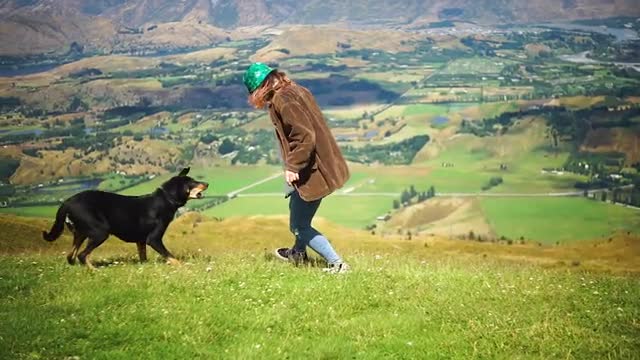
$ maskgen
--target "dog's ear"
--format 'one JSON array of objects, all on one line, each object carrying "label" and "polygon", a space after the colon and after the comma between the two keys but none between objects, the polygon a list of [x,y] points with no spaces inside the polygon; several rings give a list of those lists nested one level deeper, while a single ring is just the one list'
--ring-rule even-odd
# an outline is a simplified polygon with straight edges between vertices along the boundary
[{"label": "dog's ear", "polygon": [[190,167],[186,167],[188,168],[185,168],[180,172],[178,176],[185,176],[189,173],[190,169]]}]

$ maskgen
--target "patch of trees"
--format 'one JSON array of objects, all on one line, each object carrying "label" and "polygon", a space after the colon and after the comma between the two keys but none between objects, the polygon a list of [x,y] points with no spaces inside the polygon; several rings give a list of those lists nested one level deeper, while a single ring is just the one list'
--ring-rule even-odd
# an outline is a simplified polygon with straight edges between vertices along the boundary
[{"label": "patch of trees", "polygon": [[103,73],[100,69],[92,68],[86,68],[70,73],[69,76],[71,78],[77,79],[75,78],[91,77],[103,75]]},{"label": "patch of trees", "polygon": [[[613,187],[612,189],[603,191],[598,193],[594,193],[591,199],[595,200],[599,200],[603,202],[610,202],[614,203],[630,205],[631,206],[640,207],[640,183],[636,183],[633,187],[629,188]],[[585,191],[585,196],[589,196],[586,190]]]},{"label": "patch of trees", "polygon": [[488,183],[482,186],[482,191],[486,191],[503,183],[503,178],[498,176],[499,177],[491,177]]},{"label": "patch of trees", "polygon": [[554,138],[555,147],[562,140],[582,143],[590,129],[620,127],[630,127],[635,125],[633,119],[640,115],[640,108],[633,108],[621,111],[609,111],[608,107],[602,106],[594,108],[572,111],[562,107],[542,107],[503,113],[495,117],[474,121],[462,120],[459,133],[470,133],[480,137],[497,135],[501,132],[504,133],[519,118],[530,116],[538,116],[546,119],[548,126],[553,130],[551,134]]},{"label": "patch of trees", "polygon": [[153,77],[173,76],[177,76],[186,75],[190,72],[188,67],[184,67],[169,63],[162,62],[159,66],[155,68],[143,69],[132,71],[116,71],[109,74],[111,78],[118,79],[137,79]]},{"label": "patch of trees", "polygon": [[328,65],[324,63],[318,63],[308,62],[306,65],[306,71],[320,72],[339,73],[344,71],[348,69],[346,65],[340,65],[336,66],[332,65]]},{"label": "patch of trees", "polygon": [[230,153],[236,150],[236,144],[232,141],[227,138],[225,138],[222,142],[218,149],[218,151],[221,155],[225,155]]},{"label": "patch of trees", "polygon": [[214,135],[211,133],[207,133],[201,137],[200,140],[202,142],[208,145],[209,144],[213,143],[213,142],[218,140],[218,137]]},{"label": "patch of trees", "polygon": [[140,104],[131,106],[125,106],[115,107],[107,110],[102,114],[101,118],[104,120],[120,117],[118,118],[126,118],[136,120],[145,116],[148,116],[163,110],[163,107],[157,107],[151,106],[151,102],[148,100],[144,101],[143,99]]},{"label": "patch of trees", "polygon": [[415,186],[411,185],[408,189],[404,189],[401,194],[399,200],[397,199],[393,200],[393,204],[392,205],[394,209],[398,209],[402,206],[405,206],[411,203],[413,199],[416,199],[416,203],[420,203],[425,201],[431,198],[435,197],[436,194],[434,186],[431,186],[425,191],[420,192],[416,191]]},{"label": "patch of trees", "polygon": [[589,109],[574,111],[569,111],[560,107],[556,111],[548,112],[545,117],[547,123],[555,132],[557,137],[564,140],[573,141],[576,145],[582,143],[590,130],[600,128],[606,128],[621,127],[626,128],[636,126],[632,119],[640,115],[640,108],[634,108],[622,111],[611,111],[606,107],[599,107]]},{"label": "patch of trees", "polygon": [[9,97],[0,97],[0,111],[8,111],[13,110],[22,105],[22,102],[20,98],[11,96]]},{"label": "patch of trees", "polygon": [[67,109],[68,112],[76,112],[85,111],[90,107],[78,96],[74,96],[71,100]]},{"label": "patch of trees", "polygon": [[469,36],[461,39],[461,43],[470,48],[475,52],[473,53],[483,56],[487,56],[491,57],[495,56],[495,49],[501,47],[499,43],[487,40],[478,40],[473,37]]},{"label": "patch of trees", "polygon": [[[8,182],[9,178],[13,175],[19,166],[20,165],[20,161],[16,159],[10,158],[0,158],[0,181],[4,182]],[[4,188],[4,186],[1,186],[0,189]]]},{"label": "patch of trees", "polygon": [[368,144],[363,147],[355,147],[347,145],[342,147],[345,158],[351,161],[361,163],[380,163],[388,165],[395,164],[410,164],[413,160],[418,151],[424,147],[429,142],[429,135],[420,135],[396,143],[381,145],[374,145]]},{"label": "patch of trees", "polygon": [[[571,155],[565,164],[565,168],[573,172],[574,168],[576,173],[587,175],[592,174],[596,174],[605,169],[605,167],[612,167],[619,171],[624,165],[625,159],[626,157],[624,153],[615,152],[599,153],[576,152]],[[583,168],[584,170],[580,172],[579,168]]]},{"label": "patch of trees", "polygon": [[47,149],[62,151],[68,149],[68,148],[79,149],[86,151],[91,151],[95,150],[100,151],[109,151],[113,146],[113,142],[117,135],[106,133],[100,133],[93,136],[85,136],[83,131],[81,136],[66,137],[59,143]]},{"label": "patch of trees", "polygon": [[38,157],[39,155],[39,149],[33,148],[23,148],[22,151],[22,153],[28,156],[34,157]]},{"label": "patch of trees", "polygon": [[57,128],[47,129],[39,133],[28,133],[13,135],[6,136],[2,138],[3,142],[10,143],[22,143],[33,140],[38,139],[44,139],[56,137],[84,137],[86,133],[84,124],[80,124],[82,125],[78,125],[61,128]]},{"label": "patch of trees", "polygon": [[513,124],[517,118],[523,116],[520,112],[505,112],[493,118],[483,119],[480,121],[470,121],[466,119],[462,120],[458,133],[469,133],[479,137],[492,136],[505,133]]},{"label": "patch of trees", "polygon": [[272,151],[275,147],[275,139],[272,131],[261,129],[245,136],[242,144],[237,144],[236,149],[238,152],[232,161],[232,164],[242,163],[243,164],[255,164],[263,159],[269,164],[278,164],[279,158],[272,156]]}]

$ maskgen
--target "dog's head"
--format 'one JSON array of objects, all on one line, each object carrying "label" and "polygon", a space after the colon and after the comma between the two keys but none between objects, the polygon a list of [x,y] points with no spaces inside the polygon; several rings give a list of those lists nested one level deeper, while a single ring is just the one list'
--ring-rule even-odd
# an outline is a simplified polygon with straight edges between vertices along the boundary
[{"label": "dog's head", "polygon": [[191,199],[201,199],[205,190],[207,190],[208,186],[207,182],[198,181],[186,175],[189,173],[190,168],[184,168],[178,175],[173,177],[161,185],[161,189],[174,201],[180,204],[184,204]]}]

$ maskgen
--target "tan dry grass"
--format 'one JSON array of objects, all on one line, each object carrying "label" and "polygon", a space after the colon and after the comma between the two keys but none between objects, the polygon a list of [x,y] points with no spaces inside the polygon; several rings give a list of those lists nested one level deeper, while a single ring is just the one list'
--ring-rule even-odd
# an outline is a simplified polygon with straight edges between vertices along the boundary
[{"label": "tan dry grass", "polygon": [[[566,245],[553,246],[531,243],[510,245],[495,243],[482,243],[474,241],[452,240],[444,236],[417,235],[410,242],[399,237],[385,237],[375,236],[363,231],[346,229],[318,218],[313,224],[325,233],[340,251],[346,254],[395,254],[417,258],[441,258],[451,256],[458,258],[486,258],[507,260],[522,263],[532,263],[546,266],[617,273],[640,273],[640,237],[619,234],[609,239],[578,242]],[[179,256],[191,253],[218,256],[231,252],[247,251],[259,254],[269,252],[276,246],[286,246],[292,242],[292,236],[289,232],[286,217],[281,216],[269,217],[231,218],[219,221],[204,217],[196,213],[188,213],[175,220],[170,226],[165,237],[165,244]],[[61,255],[71,249],[71,238],[67,232],[55,242],[48,243],[41,239],[41,231],[50,229],[53,219],[22,218],[11,215],[0,215],[0,225],[4,231],[0,234],[0,254],[38,254]],[[113,238],[95,252],[95,258],[109,254],[136,254],[135,246]]]},{"label": "tan dry grass", "polygon": [[619,152],[626,155],[626,160],[628,164],[634,164],[640,161],[640,126],[636,126],[631,128],[600,128],[590,131],[581,147],[582,151],[601,153]]},{"label": "tan dry grass", "polygon": [[[401,40],[411,40],[415,36],[405,32],[376,30],[372,31],[358,31],[336,28],[328,26],[294,26],[284,31],[268,45],[256,53],[250,60],[255,61],[271,61],[291,56],[299,56],[313,54],[334,54],[338,49],[337,42],[350,43],[352,49],[362,49],[367,48],[378,49],[393,52],[413,50],[412,45],[400,45]],[[281,49],[286,49],[291,53],[288,55],[279,51]]]},{"label": "tan dry grass", "polygon": [[[138,142],[129,137],[123,137],[123,141],[111,148],[107,154],[96,152],[85,154],[81,151],[73,149],[67,149],[63,151],[44,150],[40,151],[41,157],[33,157],[22,154],[20,157],[21,161],[20,165],[10,179],[13,184],[28,184],[46,181],[52,179],[122,171],[128,174],[161,173],[166,173],[165,169],[157,164],[165,164],[174,162],[181,154],[181,149],[172,144],[165,141],[148,139]],[[128,164],[121,164],[125,159]],[[115,162],[116,156],[120,162]]]}]

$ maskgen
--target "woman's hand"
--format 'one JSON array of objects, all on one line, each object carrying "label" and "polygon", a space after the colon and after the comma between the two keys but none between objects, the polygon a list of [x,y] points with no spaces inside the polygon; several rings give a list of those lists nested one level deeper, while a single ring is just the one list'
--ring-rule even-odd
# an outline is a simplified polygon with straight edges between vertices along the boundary
[{"label": "woman's hand", "polygon": [[299,180],[299,174],[288,170],[286,170],[285,173],[285,179],[287,183],[289,186],[293,186],[292,184],[297,181]]}]

